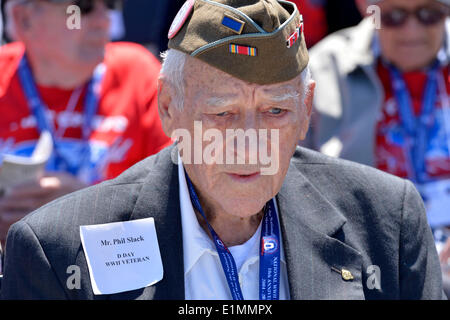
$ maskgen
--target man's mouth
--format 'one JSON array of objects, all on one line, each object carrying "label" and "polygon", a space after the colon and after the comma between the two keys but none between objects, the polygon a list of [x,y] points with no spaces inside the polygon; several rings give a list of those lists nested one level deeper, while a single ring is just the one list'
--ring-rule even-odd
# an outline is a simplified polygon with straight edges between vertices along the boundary
[{"label": "man's mouth", "polygon": [[260,172],[255,172],[251,173],[226,173],[234,180],[240,182],[250,182],[257,179],[260,175]]},{"label": "man's mouth", "polygon": [[414,48],[415,47],[426,46],[427,44],[426,42],[422,41],[399,41],[399,46],[404,47]]}]

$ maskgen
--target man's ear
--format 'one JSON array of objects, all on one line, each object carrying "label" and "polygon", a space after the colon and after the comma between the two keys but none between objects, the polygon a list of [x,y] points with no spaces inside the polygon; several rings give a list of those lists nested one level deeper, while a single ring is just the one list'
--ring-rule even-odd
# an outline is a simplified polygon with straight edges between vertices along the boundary
[{"label": "man's ear", "polygon": [[312,112],[314,95],[316,83],[313,80],[308,84],[307,93],[304,99],[304,105],[306,109],[306,114],[305,112],[304,119],[301,134],[300,140],[304,140],[308,131],[309,127],[310,119]]},{"label": "man's ear", "polygon": [[11,9],[6,28],[7,33],[10,38],[14,40],[25,40],[29,32],[32,31],[31,24],[31,17],[30,13],[29,6],[20,5],[16,5]]},{"label": "man's ear", "polygon": [[164,78],[160,77],[158,80],[158,111],[161,121],[163,130],[168,137],[170,137],[174,129],[174,120],[175,122],[174,108],[176,108],[174,105],[174,91],[172,86],[169,81],[165,80]]}]

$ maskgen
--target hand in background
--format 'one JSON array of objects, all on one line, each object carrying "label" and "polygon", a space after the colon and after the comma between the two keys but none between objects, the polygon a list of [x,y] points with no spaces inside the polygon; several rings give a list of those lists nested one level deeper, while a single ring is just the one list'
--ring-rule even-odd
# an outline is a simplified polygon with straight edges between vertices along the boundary
[{"label": "hand in background", "polygon": [[3,246],[4,246],[8,230],[11,225],[19,220],[29,213],[49,202],[64,195],[72,192],[87,186],[76,178],[68,173],[53,173],[42,178],[38,181],[17,185],[9,189],[0,199],[0,240]]}]

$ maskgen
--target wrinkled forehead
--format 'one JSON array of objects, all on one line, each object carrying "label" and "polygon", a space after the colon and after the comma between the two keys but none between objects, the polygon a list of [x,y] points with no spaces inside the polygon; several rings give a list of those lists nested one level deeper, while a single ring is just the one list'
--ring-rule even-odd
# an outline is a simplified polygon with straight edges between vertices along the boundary
[{"label": "wrinkled forehead", "polygon": [[216,96],[225,95],[233,95],[234,93],[257,92],[262,95],[271,95],[290,94],[294,96],[298,95],[302,90],[302,82],[301,74],[293,79],[287,81],[271,84],[262,85],[247,82],[237,78],[206,63],[198,59],[188,57],[185,64],[184,80],[186,85],[187,90],[192,92],[197,91],[201,95],[208,95],[212,93]]}]

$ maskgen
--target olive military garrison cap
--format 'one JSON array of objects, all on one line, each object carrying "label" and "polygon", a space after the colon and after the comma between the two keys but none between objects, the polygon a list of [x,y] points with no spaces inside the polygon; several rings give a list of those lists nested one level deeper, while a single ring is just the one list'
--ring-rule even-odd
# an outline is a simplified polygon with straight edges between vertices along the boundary
[{"label": "olive military garrison cap", "polygon": [[287,1],[264,0],[187,0],[174,20],[169,31],[169,48],[181,51],[229,74],[244,81],[259,84],[272,84],[291,80],[300,74],[308,64],[308,54],[303,33],[303,20],[295,4]]}]

